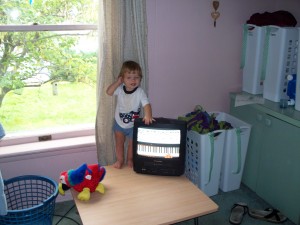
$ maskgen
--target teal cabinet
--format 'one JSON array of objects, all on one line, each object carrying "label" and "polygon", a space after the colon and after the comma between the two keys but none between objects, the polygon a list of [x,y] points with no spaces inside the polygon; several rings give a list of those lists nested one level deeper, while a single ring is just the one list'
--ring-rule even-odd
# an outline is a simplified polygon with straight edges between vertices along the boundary
[{"label": "teal cabinet", "polygon": [[234,107],[235,94],[231,94],[231,101],[230,114],[252,125],[251,133],[247,153],[242,181],[246,185],[255,192],[267,202],[284,213],[290,220],[299,225],[300,223],[300,122],[300,112],[295,110],[291,107],[286,109],[280,109],[278,103],[267,101],[262,105],[253,104],[244,106]]},{"label": "teal cabinet", "polygon": [[264,132],[265,130],[264,139],[262,145],[259,172],[257,183],[257,194],[267,201],[273,206],[280,209],[285,215],[289,215],[289,218],[296,223],[299,223],[300,204],[299,206],[300,198],[300,128],[294,126],[269,115],[266,115],[264,121],[265,125]]}]

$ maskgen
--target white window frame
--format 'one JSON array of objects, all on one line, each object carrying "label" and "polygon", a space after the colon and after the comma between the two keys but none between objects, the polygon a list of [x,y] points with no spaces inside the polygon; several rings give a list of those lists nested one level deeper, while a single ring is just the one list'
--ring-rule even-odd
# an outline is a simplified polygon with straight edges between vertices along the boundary
[{"label": "white window frame", "polygon": [[97,30],[98,28],[98,26],[89,24],[85,25],[79,24],[81,25],[0,25],[0,32],[20,32],[25,31],[23,32],[38,31],[57,31],[76,30]]},{"label": "white window frame", "polygon": [[[74,138],[78,137],[91,136],[95,136],[95,124],[86,124],[82,125],[75,125],[70,127],[66,126],[61,128],[54,128],[44,129],[40,131],[32,131],[34,132],[26,131],[18,133],[8,134],[2,139],[0,141],[0,147],[14,146],[40,142],[42,144],[47,144],[47,141],[44,141],[43,138],[45,139],[50,138],[51,141]],[[65,31],[69,30],[73,31],[88,30],[98,30],[98,26],[91,24],[78,24],[74,25],[0,25],[0,32],[20,32],[43,31]]]}]

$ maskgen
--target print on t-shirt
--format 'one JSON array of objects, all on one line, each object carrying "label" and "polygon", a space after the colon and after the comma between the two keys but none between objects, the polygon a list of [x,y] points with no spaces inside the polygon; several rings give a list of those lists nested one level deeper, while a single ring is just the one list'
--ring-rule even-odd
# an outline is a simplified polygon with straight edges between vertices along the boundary
[{"label": "print on t-shirt", "polygon": [[137,118],[139,118],[140,111],[140,107],[138,110],[138,112],[130,111],[132,112],[126,113],[119,113],[120,119],[126,124],[130,123],[131,122],[135,122],[133,121]]}]

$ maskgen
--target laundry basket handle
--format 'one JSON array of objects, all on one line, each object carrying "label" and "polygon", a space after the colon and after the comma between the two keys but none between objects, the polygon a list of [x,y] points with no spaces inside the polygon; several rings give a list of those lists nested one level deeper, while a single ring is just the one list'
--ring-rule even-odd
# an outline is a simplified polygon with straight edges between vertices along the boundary
[{"label": "laundry basket handle", "polygon": [[249,25],[245,24],[243,26],[243,36],[242,47],[242,51],[241,62],[240,69],[243,69],[245,66],[246,51],[247,47],[247,42],[248,30],[248,26]]},{"label": "laundry basket handle", "polygon": [[215,136],[219,135],[219,134],[224,131],[222,130],[216,130],[207,134],[209,137],[210,143],[210,147],[211,151],[210,158],[209,175],[208,181],[206,182],[206,186],[211,180],[212,173],[214,162],[214,150],[215,152],[214,140]]},{"label": "laundry basket handle", "polygon": [[233,172],[233,174],[239,174],[241,170],[241,128],[236,128],[235,131],[236,131],[237,143],[237,161],[238,165],[237,167],[237,171]]}]

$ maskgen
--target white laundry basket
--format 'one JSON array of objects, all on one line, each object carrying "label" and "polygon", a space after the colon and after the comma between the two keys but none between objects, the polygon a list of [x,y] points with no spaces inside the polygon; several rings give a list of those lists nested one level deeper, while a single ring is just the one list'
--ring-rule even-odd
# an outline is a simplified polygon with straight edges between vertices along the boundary
[{"label": "white laundry basket", "polygon": [[242,177],[245,159],[246,157],[248,145],[251,129],[251,125],[237,118],[225,113],[215,113],[217,121],[225,121],[230,123],[233,127],[233,129],[227,130],[225,132],[225,137],[223,153],[221,172],[220,179],[220,189],[225,192],[234,190],[239,189]]},{"label": "white laundry basket", "polygon": [[224,130],[218,130],[205,134],[200,134],[194,131],[187,131],[186,156],[185,173],[186,177],[194,183],[197,187],[203,191],[206,195],[211,196],[218,194],[221,167],[223,151],[223,147],[225,138],[225,134]]}]

